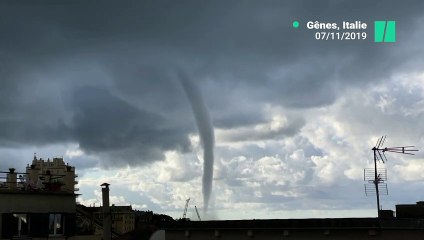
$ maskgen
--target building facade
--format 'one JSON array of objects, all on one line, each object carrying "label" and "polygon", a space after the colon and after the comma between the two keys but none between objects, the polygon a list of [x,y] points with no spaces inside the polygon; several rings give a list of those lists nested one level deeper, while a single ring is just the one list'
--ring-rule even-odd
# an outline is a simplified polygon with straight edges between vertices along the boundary
[{"label": "building facade", "polygon": [[27,166],[25,173],[16,172],[14,168],[10,168],[8,172],[2,172],[4,180],[0,182],[0,239],[20,238],[43,239],[51,238],[64,239],[74,235],[75,229],[76,195],[75,190],[76,179],[75,168],[64,163],[63,158],[53,158],[52,161],[48,160],[38,159],[34,156],[32,164]]},{"label": "building facade", "polygon": [[[112,232],[118,234],[116,235],[121,235],[134,230],[136,225],[135,220],[135,212],[131,206],[116,206],[112,204],[110,207],[111,221]],[[84,207],[84,211],[89,213],[92,217],[93,221],[102,222],[104,213],[103,212],[102,207]],[[91,225],[95,228],[94,231],[95,234],[101,234],[102,226],[94,224]]]}]

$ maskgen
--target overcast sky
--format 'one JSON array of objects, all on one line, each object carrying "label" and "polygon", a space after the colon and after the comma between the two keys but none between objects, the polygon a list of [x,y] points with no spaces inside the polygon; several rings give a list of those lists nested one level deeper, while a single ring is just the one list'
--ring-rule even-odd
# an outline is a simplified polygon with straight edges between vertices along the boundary
[{"label": "overcast sky", "polygon": [[[183,72],[198,88],[209,113],[215,133],[215,160],[213,186],[208,217],[217,219],[238,218],[348,217],[376,216],[375,199],[364,195],[363,169],[372,163],[372,148],[380,136],[387,135],[386,146],[415,145],[421,152],[414,156],[387,154],[388,185],[389,195],[382,198],[383,209],[393,209],[396,203],[413,203],[424,199],[424,124],[424,46],[424,1],[187,1],[46,1],[0,1],[0,141],[1,169],[12,167],[22,170],[32,159],[34,153],[45,159],[60,156],[76,168],[81,196],[77,199],[87,205],[100,203],[100,183],[111,183],[112,204],[131,204],[139,210],[150,210],[181,218],[186,198],[191,198],[190,217],[194,206],[203,207],[202,189],[203,149],[190,103],[178,78],[178,72]],[[322,41],[314,39],[315,30],[305,28],[308,21],[337,22],[356,20],[367,23],[367,39],[351,41]],[[396,43],[373,43],[374,25],[375,20],[396,20]],[[301,23],[297,30],[291,25],[295,19]]]}]

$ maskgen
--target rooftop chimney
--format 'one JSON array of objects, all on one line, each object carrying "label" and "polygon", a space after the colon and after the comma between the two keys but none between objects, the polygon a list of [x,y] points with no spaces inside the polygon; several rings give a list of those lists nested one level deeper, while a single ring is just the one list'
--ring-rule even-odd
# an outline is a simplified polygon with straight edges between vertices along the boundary
[{"label": "rooftop chimney", "polygon": [[109,202],[109,185],[111,185],[107,183],[103,183],[102,185],[101,183],[102,191],[103,211],[103,240],[111,240],[111,216]]},{"label": "rooftop chimney", "polygon": [[14,190],[16,189],[17,181],[17,173],[15,173],[15,168],[9,168],[9,173],[7,173],[7,185],[9,189]]}]

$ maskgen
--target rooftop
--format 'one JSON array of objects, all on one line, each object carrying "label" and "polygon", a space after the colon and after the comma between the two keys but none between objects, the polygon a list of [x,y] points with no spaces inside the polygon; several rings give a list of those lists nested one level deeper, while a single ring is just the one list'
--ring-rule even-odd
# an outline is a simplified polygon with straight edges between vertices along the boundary
[{"label": "rooftop", "polygon": [[165,229],[199,229],[197,230],[206,229],[286,229],[374,229],[378,228],[389,229],[415,229],[424,230],[424,219],[401,219],[395,218],[389,219],[367,218],[326,218],[324,219],[279,219],[259,220],[255,219],[251,220],[240,220],[202,221],[180,221],[170,222],[166,224]]}]

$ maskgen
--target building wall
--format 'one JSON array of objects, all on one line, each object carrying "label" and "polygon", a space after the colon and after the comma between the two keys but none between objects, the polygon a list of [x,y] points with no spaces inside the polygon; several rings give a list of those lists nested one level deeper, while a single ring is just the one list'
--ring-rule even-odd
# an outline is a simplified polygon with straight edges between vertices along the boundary
[{"label": "building wall", "polygon": [[74,236],[66,239],[73,240],[102,240],[102,235],[82,235],[80,236]]},{"label": "building wall", "polygon": [[128,232],[129,232],[135,229],[135,213],[133,212],[123,212],[115,213],[116,212],[112,213],[112,219],[113,225],[112,227],[115,232],[122,234]]},{"label": "building wall", "polygon": [[[0,238],[5,239],[9,239],[13,236],[21,235],[35,237],[48,237],[54,235],[54,237],[59,239],[64,236],[70,236],[74,235],[75,229],[75,195],[67,193],[47,193],[25,192],[10,192],[0,191]],[[53,221],[51,219],[58,216],[56,227],[52,227]],[[25,225],[17,215],[25,215]],[[19,232],[19,225],[21,225],[21,232]],[[56,228],[52,233],[51,228]]]},{"label": "building wall", "polygon": [[74,194],[60,193],[53,193],[19,192],[0,192],[0,213],[27,212],[58,212],[75,213],[76,201],[76,197]]},{"label": "building wall", "polygon": [[0,239],[9,239],[15,236],[28,236],[32,239],[45,239],[49,238],[62,239],[74,235],[75,231],[76,195],[72,192],[52,192],[40,190],[26,190],[9,188],[0,190]]},{"label": "building wall", "polygon": [[[130,206],[118,206],[112,205],[110,208],[112,219],[112,231],[113,231],[119,234],[123,234],[135,230],[135,213]],[[87,211],[92,212],[93,216],[101,222],[103,218],[102,208],[98,207],[87,207]],[[94,232],[99,235],[102,231],[102,229],[95,226]]]},{"label": "building wall", "polygon": [[208,239],[233,240],[247,240],[251,239],[262,240],[271,240],[292,239],[296,240],[325,239],[341,240],[350,239],[382,239],[386,240],[405,239],[412,240],[419,239],[423,239],[424,234],[424,230],[400,229],[386,229],[382,230],[374,229],[337,229],[339,230],[323,229],[318,230],[310,229],[284,230],[285,229],[243,229],[206,229],[202,230],[165,230],[166,234],[166,240],[181,240],[185,239],[198,240]]}]

